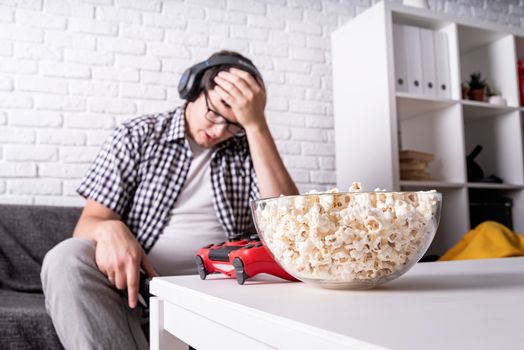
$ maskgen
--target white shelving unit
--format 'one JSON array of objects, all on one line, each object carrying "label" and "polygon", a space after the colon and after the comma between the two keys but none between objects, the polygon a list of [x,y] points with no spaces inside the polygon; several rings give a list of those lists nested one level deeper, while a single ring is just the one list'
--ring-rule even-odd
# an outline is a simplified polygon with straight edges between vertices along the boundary
[{"label": "white shelving unit", "polygon": [[[332,33],[337,184],[340,189],[348,188],[353,181],[360,181],[369,189],[380,187],[393,190],[421,190],[436,189],[443,194],[443,208],[439,230],[429,252],[441,255],[461,238],[470,228],[469,203],[470,191],[484,190],[510,197],[513,201],[513,223],[515,232],[524,232],[524,169],[523,127],[524,109],[519,106],[517,59],[524,59],[524,31],[517,29],[468,19],[464,19],[398,4],[381,2],[352,19]],[[393,31],[393,24],[409,25],[445,33],[448,41],[450,92],[450,99],[418,95],[397,91],[395,71],[395,45]],[[434,181],[400,181],[399,154],[400,149],[412,149],[432,153],[436,157],[429,167]],[[472,72],[480,71],[492,86],[496,87],[507,100],[507,107],[461,99],[461,81],[466,80]],[[487,175],[495,174],[504,180],[503,184],[481,183],[467,183],[466,157],[477,144],[482,144],[483,150],[476,160]]]}]

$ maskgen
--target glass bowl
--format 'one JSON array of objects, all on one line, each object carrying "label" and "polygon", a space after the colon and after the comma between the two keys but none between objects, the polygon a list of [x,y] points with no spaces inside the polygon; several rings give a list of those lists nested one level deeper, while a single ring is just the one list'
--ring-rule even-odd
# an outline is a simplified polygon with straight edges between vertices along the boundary
[{"label": "glass bowl", "polygon": [[252,201],[251,208],[256,228],[261,239],[279,265],[290,274],[303,282],[317,286],[335,289],[368,289],[392,280],[407,272],[424,254],[432,242],[439,223],[442,198],[441,194],[435,191],[405,192],[387,192],[351,192],[319,193],[291,196],[283,196]]}]

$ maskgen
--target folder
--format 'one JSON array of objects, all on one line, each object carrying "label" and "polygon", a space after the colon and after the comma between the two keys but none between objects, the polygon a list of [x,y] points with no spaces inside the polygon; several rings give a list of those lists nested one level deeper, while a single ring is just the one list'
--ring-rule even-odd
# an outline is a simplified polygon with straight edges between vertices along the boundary
[{"label": "folder", "polygon": [[409,93],[421,95],[423,94],[422,77],[423,73],[422,68],[421,47],[420,28],[405,25],[404,28],[404,42],[406,47],[407,63],[408,91]]},{"label": "folder", "polygon": [[434,38],[434,31],[432,30],[420,28],[421,50],[422,61],[423,77],[423,92],[425,96],[437,97],[436,67],[435,51]]},{"label": "folder", "polygon": [[436,66],[437,90],[437,96],[441,98],[451,98],[450,72],[448,39],[447,34],[439,32],[434,32],[435,49],[436,59]]},{"label": "folder", "polygon": [[394,55],[395,77],[395,84],[397,92],[408,92],[407,80],[406,49],[404,41],[404,26],[399,24],[393,24],[393,41]]}]

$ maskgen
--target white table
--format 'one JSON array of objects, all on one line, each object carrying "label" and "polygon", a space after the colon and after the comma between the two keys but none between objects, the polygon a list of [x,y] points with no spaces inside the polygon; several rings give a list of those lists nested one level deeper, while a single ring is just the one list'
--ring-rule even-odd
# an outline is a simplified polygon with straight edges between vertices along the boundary
[{"label": "white table", "polygon": [[162,277],[153,279],[150,290],[156,297],[151,298],[151,349],[182,349],[183,341],[199,350],[236,349],[407,349],[524,349],[524,257],[514,258],[417,264],[405,276],[375,289],[366,291],[344,291],[320,289],[300,283],[290,283],[264,274],[239,286],[235,280],[214,275],[203,281],[197,276]]}]

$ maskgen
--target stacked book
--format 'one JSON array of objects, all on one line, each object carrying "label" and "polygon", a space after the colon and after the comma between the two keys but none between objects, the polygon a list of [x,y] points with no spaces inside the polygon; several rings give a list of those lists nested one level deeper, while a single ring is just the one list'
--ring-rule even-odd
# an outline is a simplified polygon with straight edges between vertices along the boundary
[{"label": "stacked book", "polygon": [[430,162],[434,159],[434,155],[429,153],[411,150],[402,150],[399,155],[400,165],[400,176],[401,180],[408,180],[429,181],[433,180],[428,170],[429,161]]}]

